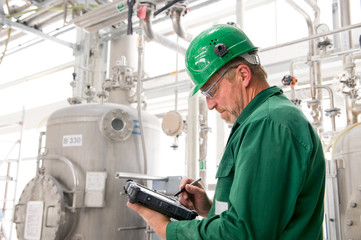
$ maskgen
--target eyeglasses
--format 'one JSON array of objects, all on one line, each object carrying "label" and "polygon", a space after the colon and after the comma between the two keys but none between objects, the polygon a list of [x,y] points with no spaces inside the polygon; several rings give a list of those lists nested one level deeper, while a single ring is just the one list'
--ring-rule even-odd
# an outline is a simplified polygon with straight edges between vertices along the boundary
[{"label": "eyeglasses", "polygon": [[229,70],[237,68],[239,65],[235,66],[232,66],[227,69],[214,84],[213,84],[205,91],[201,91],[201,93],[205,96],[209,98],[214,98],[217,91],[216,91],[213,93],[211,93],[212,90],[217,84],[224,76]]}]

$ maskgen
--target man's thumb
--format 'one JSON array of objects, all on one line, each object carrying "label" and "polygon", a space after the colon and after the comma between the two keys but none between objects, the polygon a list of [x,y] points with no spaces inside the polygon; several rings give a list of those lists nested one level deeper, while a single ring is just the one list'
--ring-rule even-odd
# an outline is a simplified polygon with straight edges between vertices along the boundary
[{"label": "man's thumb", "polygon": [[195,191],[196,187],[189,184],[186,184],[185,189],[186,187],[186,191],[193,194]]}]

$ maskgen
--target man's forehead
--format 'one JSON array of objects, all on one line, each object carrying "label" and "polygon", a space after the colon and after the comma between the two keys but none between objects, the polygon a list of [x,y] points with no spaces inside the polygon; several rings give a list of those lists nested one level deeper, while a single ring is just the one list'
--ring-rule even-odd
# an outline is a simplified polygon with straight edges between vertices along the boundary
[{"label": "man's forehead", "polygon": [[217,80],[217,76],[219,75],[217,70],[205,83],[201,88],[201,90],[205,90],[206,89],[210,86]]}]

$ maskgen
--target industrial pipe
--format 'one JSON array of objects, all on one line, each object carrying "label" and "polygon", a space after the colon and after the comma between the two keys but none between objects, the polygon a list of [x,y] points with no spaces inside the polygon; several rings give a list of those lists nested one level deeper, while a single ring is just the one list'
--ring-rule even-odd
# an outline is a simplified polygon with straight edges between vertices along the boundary
[{"label": "industrial pipe", "polygon": [[313,0],[305,0],[306,3],[309,4],[312,9],[313,9],[314,13],[314,20],[313,22],[315,28],[320,22],[320,9],[316,2]]},{"label": "industrial pipe", "polygon": [[131,173],[123,172],[116,172],[115,177],[117,179],[133,179],[146,180],[159,181],[163,181],[167,182],[169,179],[169,177],[157,176],[153,176],[146,174]]},{"label": "industrial pipe", "polygon": [[199,98],[200,127],[199,136],[200,141],[199,142],[199,176],[202,178],[204,186],[207,190],[208,187],[207,184],[207,157],[208,137],[208,133],[210,129],[208,125],[208,110],[206,100],[203,98]]},{"label": "industrial pipe", "polygon": [[187,124],[187,128],[186,132],[187,136],[186,141],[186,175],[195,179],[199,178],[199,171],[197,171],[197,165],[198,161],[197,161],[199,149],[198,147],[199,145],[199,114],[198,116],[199,110],[199,98],[198,93],[192,97],[188,99],[188,107]]},{"label": "industrial pipe", "polygon": [[137,86],[137,110],[140,129],[141,135],[141,139],[143,155],[144,167],[144,174],[147,174],[148,169],[147,168],[148,163],[147,162],[147,155],[145,143],[145,139],[143,127],[142,115],[141,110],[141,106],[142,102],[141,101],[142,81],[143,70],[144,58],[144,39],[142,31],[139,35],[138,48],[138,57]]},{"label": "industrial pipe", "polygon": [[262,48],[261,51],[264,52],[265,52],[283,47],[286,47],[295,44],[315,39],[342,32],[351,30],[357,28],[361,27],[361,23],[356,23],[358,24],[355,24],[343,27],[337,29],[331,30],[325,33],[315,34],[315,35],[302,38],[284,43],[275,45],[270,47]]},{"label": "industrial pipe", "polygon": [[[351,1],[342,1],[344,0],[340,1],[339,2],[340,5],[341,27],[347,26],[351,24],[350,4],[348,3]],[[340,47],[343,49],[347,49],[352,47],[352,41],[351,32],[349,32],[342,35],[342,40],[343,46]]]},{"label": "industrial pipe", "polygon": [[334,107],[334,95],[332,89],[328,86],[323,85],[319,85],[315,87],[318,88],[322,88],[327,90],[329,94],[330,98],[330,105],[329,114],[331,119],[332,131],[336,132],[336,128],[335,117],[339,114],[340,110],[340,109]]},{"label": "industrial pipe", "polygon": [[[73,179],[73,187],[71,191],[74,192],[76,192],[79,188],[80,183],[79,179],[79,175],[77,170],[75,166],[72,162],[72,161],[67,158],[67,157],[59,155],[38,155],[38,163],[41,159],[43,161],[48,160],[59,160],[65,163],[71,171]],[[37,167],[40,168],[40,166]]]},{"label": "industrial pipe", "polygon": [[[309,51],[308,55],[307,60],[310,66],[310,83],[311,95],[312,99],[315,99],[316,94],[315,89],[315,84],[316,86],[315,79],[315,75],[316,75],[315,71],[315,67],[311,60],[311,57],[316,54],[315,53],[314,41],[313,40],[309,40]],[[309,15],[297,4],[292,0],[286,0],[287,4],[288,3],[305,18],[308,28],[308,32],[309,36],[315,35],[314,34],[314,29],[312,21]]]},{"label": "industrial pipe", "polygon": [[186,6],[184,5],[182,6],[177,6],[173,7],[170,11],[170,17],[172,22],[173,28],[177,35],[188,42],[191,42],[193,38],[193,36],[182,26],[181,22],[181,18],[183,14],[184,14],[186,10]]},{"label": "industrial pipe", "polygon": [[104,27],[108,27],[111,25],[119,22],[126,19],[128,15],[128,10],[126,7],[125,1],[115,1],[117,2],[112,2],[104,5],[81,16],[73,19],[73,23],[77,26],[84,28],[88,31],[95,31],[100,29]]},{"label": "industrial pipe", "polygon": [[150,4],[147,4],[142,6],[146,6],[146,15],[144,19],[141,19],[140,23],[145,34],[149,40],[152,40],[162,45],[163,46],[173,50],[185,56],[186,50],[187,49],[161,35],[154,32],[152,26],[152,22],[154,11],[154,6]]},{"label": "industrial pipe", "polygon": [[[24,0],[25,4],[19,7],[13,7],[17,5],[16,4],[11,6],[8,10],[9,10],[9,15],[11,15],[19,13],[23,11],[32,5],[32,1],[30,0]],[[8,4],[10,6],[11,4],[11,0]],[[3,6],[4,5],[1,5],[1,9]]]}]

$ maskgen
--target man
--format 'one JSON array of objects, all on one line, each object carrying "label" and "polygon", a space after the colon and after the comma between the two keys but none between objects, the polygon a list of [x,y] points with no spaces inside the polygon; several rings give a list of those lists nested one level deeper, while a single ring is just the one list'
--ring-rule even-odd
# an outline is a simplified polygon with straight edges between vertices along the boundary
[{"label": "man", "polygon": [[169,218],[141,206],[128,203],[129,207],[138,212],[145,220],[163,239],[210,239],[215,240],[226,239],[230,240],[239,239],[322,239],[323,205],[325,178],[325,165],[322,147],[318,137],[314,130],[300,110],[284,96],[281,89],[269,86],[266,80],[267,76],[256,54],[257,49],[240,29],[230,25],[216,25],[197,36],[190,45],[186,54],[186,61],[188,72],[195,84],[193,95],[199,90],[206,96],[208,108],[217,110],[223,119],[234,124],[216,175],[218,180],[213,200],[209,200],[200,183],[194,186],[188,185],[194,179],[186,178],[182,180],[180,188],[185,187],[186,191],[180,195],[180,202],[187,207],[194,209],[204,218],[200,220],[170,222]]}]

